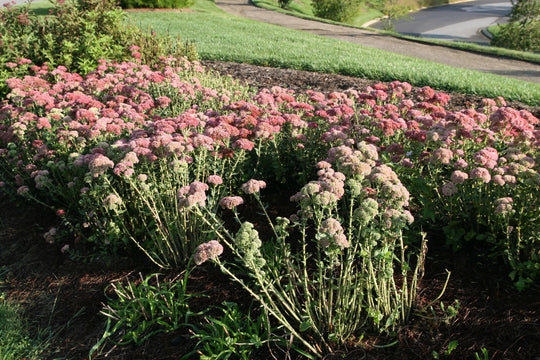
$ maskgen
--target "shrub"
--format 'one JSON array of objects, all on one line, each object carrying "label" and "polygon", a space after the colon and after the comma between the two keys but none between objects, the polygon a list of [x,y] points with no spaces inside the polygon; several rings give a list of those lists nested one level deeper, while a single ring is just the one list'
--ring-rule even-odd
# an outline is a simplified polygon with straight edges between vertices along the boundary
[{"label": "shrub", "polygon": [[131,9],[132,8],[188,8],[194,5],[195,1],[193,0],[121,0],[119,5],[123,8]]},{"label": "shrub", "polygon": [[513,6],[510,15],[510,22],[499,27],[500,29],[490,43],[495,46],[499,46],[518,50],[536,52],[540,51],[540,2],[537,0],[512,0]]},{"label": "shrub", "polygon": [[290,4],[291,0],[279,0],[279,5],[281,8],[285,8]]},{"label": "shrub", "polygon": [[357,14],[360,9],[360,2],[357,0],[313,0],[312,4],[315,16],[339,22],[346,22],[351,19]]},{"label": "shrub", "polygon": [[7,78],[21,75],[21,69],[11,65],[29,60],[37,65],[47,64],[52,67],[61,65],[69,70],[83,75],[94,69],[100,59],[122,61],[132,57],[133,46],[137,46],[139,58],[150,64],[162,55],[185,56],[195,57],[192,46],[181,44],[178,39],[169,38],[162,42],[155,34],[142,32],[136,25],[126,23],[126,16],[122,9],[116,6],[115,0],[68,0],[55,2],[50,16],[40,17],[30,11],[29,5],[18,7],[7,7],[0,10],[0,30],[2,47],[0,45],[0,63],[5,64],[0,67],[0,96],[6,95],[7,88],[4,82]]},{"label": "shrub", "polygon": [[[227,264],[211,254],[201,257],[215,261],[226,274],[239,283],[260,303],[265,311],[271,315],[315,356],[333,352],[354,337],[361,336],[367,331],[392,332],[407,320],[416,300],[416,286],[422,271],[426,249],[424,241],[415,260],[410,261],[410,251],[405,249],[402,232],[414,219],[406,209],[410,195],[389,166],[377,165],[378,155],[376,146],[361,142],[354,146],[341,145],[328,150],[328,161],[318,162],[318,179],[307,184],[290,199],[298,203],[298,212],[287,218],[277,217],[275,226],[267,215],[273,234],[273,242],[266,247],[261,240],[258,232],[250,222],[241,222],[235,207],[231,208],[240,226],[236,234],[230,233],[214,215],[205,208],[197,208],[198,214],[214,231],[217,238],[229,246],[244,268],[236,274],[237,265]],[[253,195],[265,212],[259,193],[263,183],[252,179],[240,187],[245,193]],[[246,271],[252,282],[244,280]],[[293,233],[300,238],[292,239]]]}]

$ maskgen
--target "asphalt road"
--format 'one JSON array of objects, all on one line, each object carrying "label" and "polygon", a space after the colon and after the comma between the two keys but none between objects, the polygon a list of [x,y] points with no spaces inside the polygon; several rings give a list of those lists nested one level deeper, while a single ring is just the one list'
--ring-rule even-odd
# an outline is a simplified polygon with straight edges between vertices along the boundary
[{"label": "asphalt road", "polygon": [[[481,31],[489,26],[497,24],[502,24],[508,21],[507,15],[510,13],[512,6],[511,2],[507,0],[476,0],[429,8],[428,8],[409,14],[410,18],[407,18],[394,22],[394,28],[396,32],[419,37],[442,39],[443,40],[472,42],[482,44],[489,44],[489,38],[484,35]],[[384,26],[384,22],[378,22],[370,25],[372,28],[382,29]]]}]

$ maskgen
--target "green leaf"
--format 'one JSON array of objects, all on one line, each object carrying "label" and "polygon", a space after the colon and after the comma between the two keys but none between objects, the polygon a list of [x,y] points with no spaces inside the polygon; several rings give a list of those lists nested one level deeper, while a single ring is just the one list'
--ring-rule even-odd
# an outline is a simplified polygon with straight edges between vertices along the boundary
[{"label": "green leaf", "polygon": [[312,322],[306,321],[302,323],[301,323],[299,328],[300,332],[304,332],[310,328],[311,328],[312,324],[310,323]]}]

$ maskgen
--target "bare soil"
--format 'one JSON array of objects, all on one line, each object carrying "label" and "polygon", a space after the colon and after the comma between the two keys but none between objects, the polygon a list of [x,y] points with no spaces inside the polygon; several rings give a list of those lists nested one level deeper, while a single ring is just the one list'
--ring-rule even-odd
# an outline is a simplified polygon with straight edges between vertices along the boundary
[{"label": "bare soil", "polygon": [[[473,251],[453,253],[433,240],[429,248],[425,277],[419,288],[419,310],[408,326],[401,328],[395,338],[367,334],[364,346],[327,357],[327,359],[434,359],[434,351],[442,359],[471,359],[484,348],[488,350],[489,359],[540,360],[540,285],[520,293],[514,288],[508,278],[508,269]],[[71,259],[59,250],[65,242],[50,245],[45,242],[43,235],[51,226],[57,226],[61,220],[51,211],[32,204],[16,204],[0,196],[0,278],[0,292],[6,293],[6,298],[21,305],[33,333],[50,326],[56,333],[44,359],[87,359],[90,348],[98,341],[104,330],[104,318],[98,314],[105,299],[106,287],[111,281],[128,278],[137,279],[139,273],[148,274],[154,271],[144,258],[135,256],[120,258],[99,257],[88,261]],[[348,77],[217,62],[204,62],[205,66],[237,78],[254,87],[270,87],[275,85],[300,90],[309,88],[325,92],[364,87],[374,81]],[[196,343],[189,336],[186,328],[174,333],[155,336],[141,346],[110,346],[97,359],[177,359],[193,350]],[[189,291],[207,294],[209,298],[191,305],[196,309],[216,305],[226,300],[245,304],[248,297],[208,263],[191,273]],[[451,271],[451,278],[441,299],[446,306],[458,301],[460,305],[458,316],[450,319],[445,318],[437,302],[433,306],[433,312],[426,306],[443,291],[447,270]],[[264,349],[257,351],[253,359],[287,359],[286,354],[279,349]],[[480,98],[452,93],[455,109],[479,102]],[[447,355],[443,354],[451,341],[457,341],[458,347]],[[516,108],[527,108],[539,117],[539,109],[513,103]],[[75,239],[65,239],[75,249],[79,248]],[[396,341],[393,346],[380,347]],[[178,274],[168,273],[171,278]]]}]

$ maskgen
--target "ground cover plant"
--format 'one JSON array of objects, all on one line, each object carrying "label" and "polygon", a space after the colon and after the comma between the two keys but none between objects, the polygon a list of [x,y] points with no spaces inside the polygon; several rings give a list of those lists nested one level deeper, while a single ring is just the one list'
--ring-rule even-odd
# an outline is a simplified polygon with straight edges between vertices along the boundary
[{"label": "ground cover plant", "polygon": [[[204,345],[205,332],[239,339],[244,356],[264,344],[291,349],[314,358],[363,344],[362,338],[372,333],[392,337],[421,311],[416,292],[425,264],[426,240],[460,249],[479,249],[497,264],[504,264],[516,287],[524,291],[535,283],[539,270],[537,234],[538,202],[532,195],[538,190],[538,119],[528,111],[509,108],[502,98],[484,100],[478,108],[446,110],[450,96],[427,87],[416,90],[403,81],[326,94],[312,90],[299,93],[278,86],[254,92],[229,79],[207,73],[198,63],[176,58],[160,58],[160,64],[150,68],[137,59],[137,48],[132,48],[134,61],[119,63],[104,61],[85,77],[58,67],[28,65],[28,76],[7,80],[11,91],[0,107],[1,187],[3,194],[44,204],[55,212],[60,224],[44,233],[44,241],[55,244],[74,260],[86,254],[90,260],[105,256],[145,256],[147,263],[163,271],[189,270],[181,278],[189,283],[188,273],[213,262],[252,299],[263,315],[248,328],[259,336],[232,335],[220,330],[231,314],[241,315],[232,307],[223,308],[223,318],[208,317],[209,327],[197,334],[199,320],[191,320],[193,336],[200,339],[198,351],[209,357],[217,355],[206,351],[234,351]],[[112,319],[120,320],[119,331],[135,314],[118,305],[124,300],[141,302],[144,293],[151,305],[179,295],[177,311],[183,315],[169,319],[166,313],[142,310],[147,327],[129,329],[131,339],[142,339],[158,331],[175,331],[198,311],[186,310],[197,305],[184,295],[185,288],[150,285],[150,277],[140,284],[148,290],[138,291],[135,285],[113,285],[119,302],[112,301],[104,311]],[[268,211],[263,202],[275,197],[284,212]],[[115,341],[127,332],[112,331],[102,338]],[[257,210],[265,216],[254,220]],[[446,225],[441,237],[440,224]]]}]

